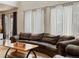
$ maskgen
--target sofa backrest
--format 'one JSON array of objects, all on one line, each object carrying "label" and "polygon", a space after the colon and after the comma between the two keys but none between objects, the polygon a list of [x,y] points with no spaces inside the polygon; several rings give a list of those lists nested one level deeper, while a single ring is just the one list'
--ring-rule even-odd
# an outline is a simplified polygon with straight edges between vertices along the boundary
[{"label": "sofa backrest", "polygon": [[20,33],[19,35],[19,39],[29,39],[31,35],[31,33]]},{"label": "sofa backrest", "polygon": [[39,41],[51,43],[55,45],[59,42],[62,41],[70,40],[76,38],[72,36],[65,36],[55,35],[51,35],[48,33],[43,33],[37,34],[25,33],[20,33],[19,35],[19,39],[29,39],[35,41]]},{"label": "sofa backrest", "polygon": [[32,34],[30,38],[31,38],[31,40],[41,41],[43,37],[45,37],[50,34],[46,33],[41,33],[39,34]]},{"label": "sofa backrest", "polygon": [[51,44],[56,45],[56,44],[60,37],[59,35],[46,35],[48,36],[44,36],[42,39],[43,42],[46,42]]},{"label": "sofa backrest", "polygon": [[36,41],[40,41],[42,36],[41,36],[38,34],[33,34],[30,36],[30,40]]},{"label": "sofa backrest", "polygon": [[69,40],[75,39],[75,37],[73,36],[68,36],[64,35],[59,37],[61,38],[57,41],[59,42]]}]

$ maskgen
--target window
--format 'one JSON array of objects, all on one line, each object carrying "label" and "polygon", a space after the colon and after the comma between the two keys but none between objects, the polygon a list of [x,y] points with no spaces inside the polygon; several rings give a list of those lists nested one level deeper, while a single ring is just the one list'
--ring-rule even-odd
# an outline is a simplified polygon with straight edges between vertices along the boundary
[{"label": "window", "polygon": [[49,33],[50,31],[50,34],[57,35],[72,35],[77,36],[78,35],[79,37],[79,2],[74,2],[76,3],[66,3],[64,4],[51,7],[46,7],[42,9],[42,8],[31,10],[25,12],[25,32],[38,33],[46,32]]},{"label": "window", "polygon": [[72,29],[72,5],[67,5],[69,4],[65,5],[62,5],[56,6],[52,8],[51,9],[51,34],[62,35],[72,35],[73,34]]},{"label": "window", "polygon": [[72,29],[72,19],[73,21],[72,16],[72,5],[66,5],[68,6],[64,6],[63,11],[63,34],[66,35],[72,35],[73,34]]},{"label": "window", "polygon": [[28,11],[26,12],[25,13],[25,32],[27,33],[28,32],[32,32],[32,11]]},{"label": "window", "polygon": [[10,37],[11,35],[12,37],[13,27],[13,16],[10,12],[10,14],[5,14],[5,26],[6,38]]},{"label": "window", "polygon": [[73,35],[79,38],[79,2],[77,2],[73,4],[73,18],[72,16],[73,20],[72,23],[73,29],[72,27]]},{"label": "window", "polygon": [[62,6],[59,6],[51,8],[51,34],[56,34],[54,35],[61,34],[63,33],[63,7]]},{"label": "window", "polygon": [[44,31],[43,28],[44,22],[43,24],[44,18],[44,10],[42,9],[37,9],[35,10],[30,10],[25,12],[25,32],[38,33],[42,33]]}]

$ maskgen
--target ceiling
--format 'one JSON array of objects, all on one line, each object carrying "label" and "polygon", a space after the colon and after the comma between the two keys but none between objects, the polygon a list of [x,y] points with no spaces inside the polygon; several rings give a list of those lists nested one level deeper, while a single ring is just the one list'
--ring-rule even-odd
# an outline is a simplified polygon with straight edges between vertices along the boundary
[{"label": "ceiling", "polygon": [[[21,7],[22,5],[22,8],[27,9],[33,8],[32,7],[34,8],[35,7],[35,8],[40,7],[49,6],[59,4],[65,3],[70,1],[51,1],[53,2],[49,1],[37,1],[39,2],[35,1],[0,1],[0,12],[3,11],[10,10],[14,8],[17,8],[19,5]],[[26,7],[28,8],[25,8]],[[34,6],[34,7],[33,7],[33,6]]]},{"label": "ceiling", "polygon": [[17,7],[17,2],[13,1],[0,1],[0,12],[3,11],[9,10]]},{"label": "ceiling", "polygon": [[0,4],[0,11],[4,11],[9,10],[13,8],[14,8],[14,7],[2,4]]}]

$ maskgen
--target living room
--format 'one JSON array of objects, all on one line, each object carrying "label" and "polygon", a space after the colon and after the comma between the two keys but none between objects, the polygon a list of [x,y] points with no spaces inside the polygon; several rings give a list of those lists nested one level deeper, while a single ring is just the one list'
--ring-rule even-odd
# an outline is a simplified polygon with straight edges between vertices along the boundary
[{"label": "living room", "polygon": [[0,58],[79,58],[79,26],[79,1],[0,1],[0,52]]}]

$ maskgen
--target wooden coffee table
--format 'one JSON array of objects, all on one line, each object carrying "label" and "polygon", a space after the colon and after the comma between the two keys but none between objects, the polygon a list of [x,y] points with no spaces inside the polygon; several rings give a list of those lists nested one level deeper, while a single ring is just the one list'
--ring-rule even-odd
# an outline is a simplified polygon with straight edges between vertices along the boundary
[{"label": "wooden coffee table", "polygon": [[[4,44],[4,47],[8,47],[9,48],[6,53],[5,55],[5,59],[10,49],[20,50],[21,51],[25,52],[29,51],[27,55],[24,57],[28,58],[29,55],[32,51],[36,59],[36,57],[37,57],[34,51],[34,47],[35,48],[39,46],[37,45],[32,44],[22,43],[17,46],[16,43],[13,43],[9,44]],[[21,45],[24,44],[24,47]],[[19,45],[20,45],[20,46],[19,47]]]}]

